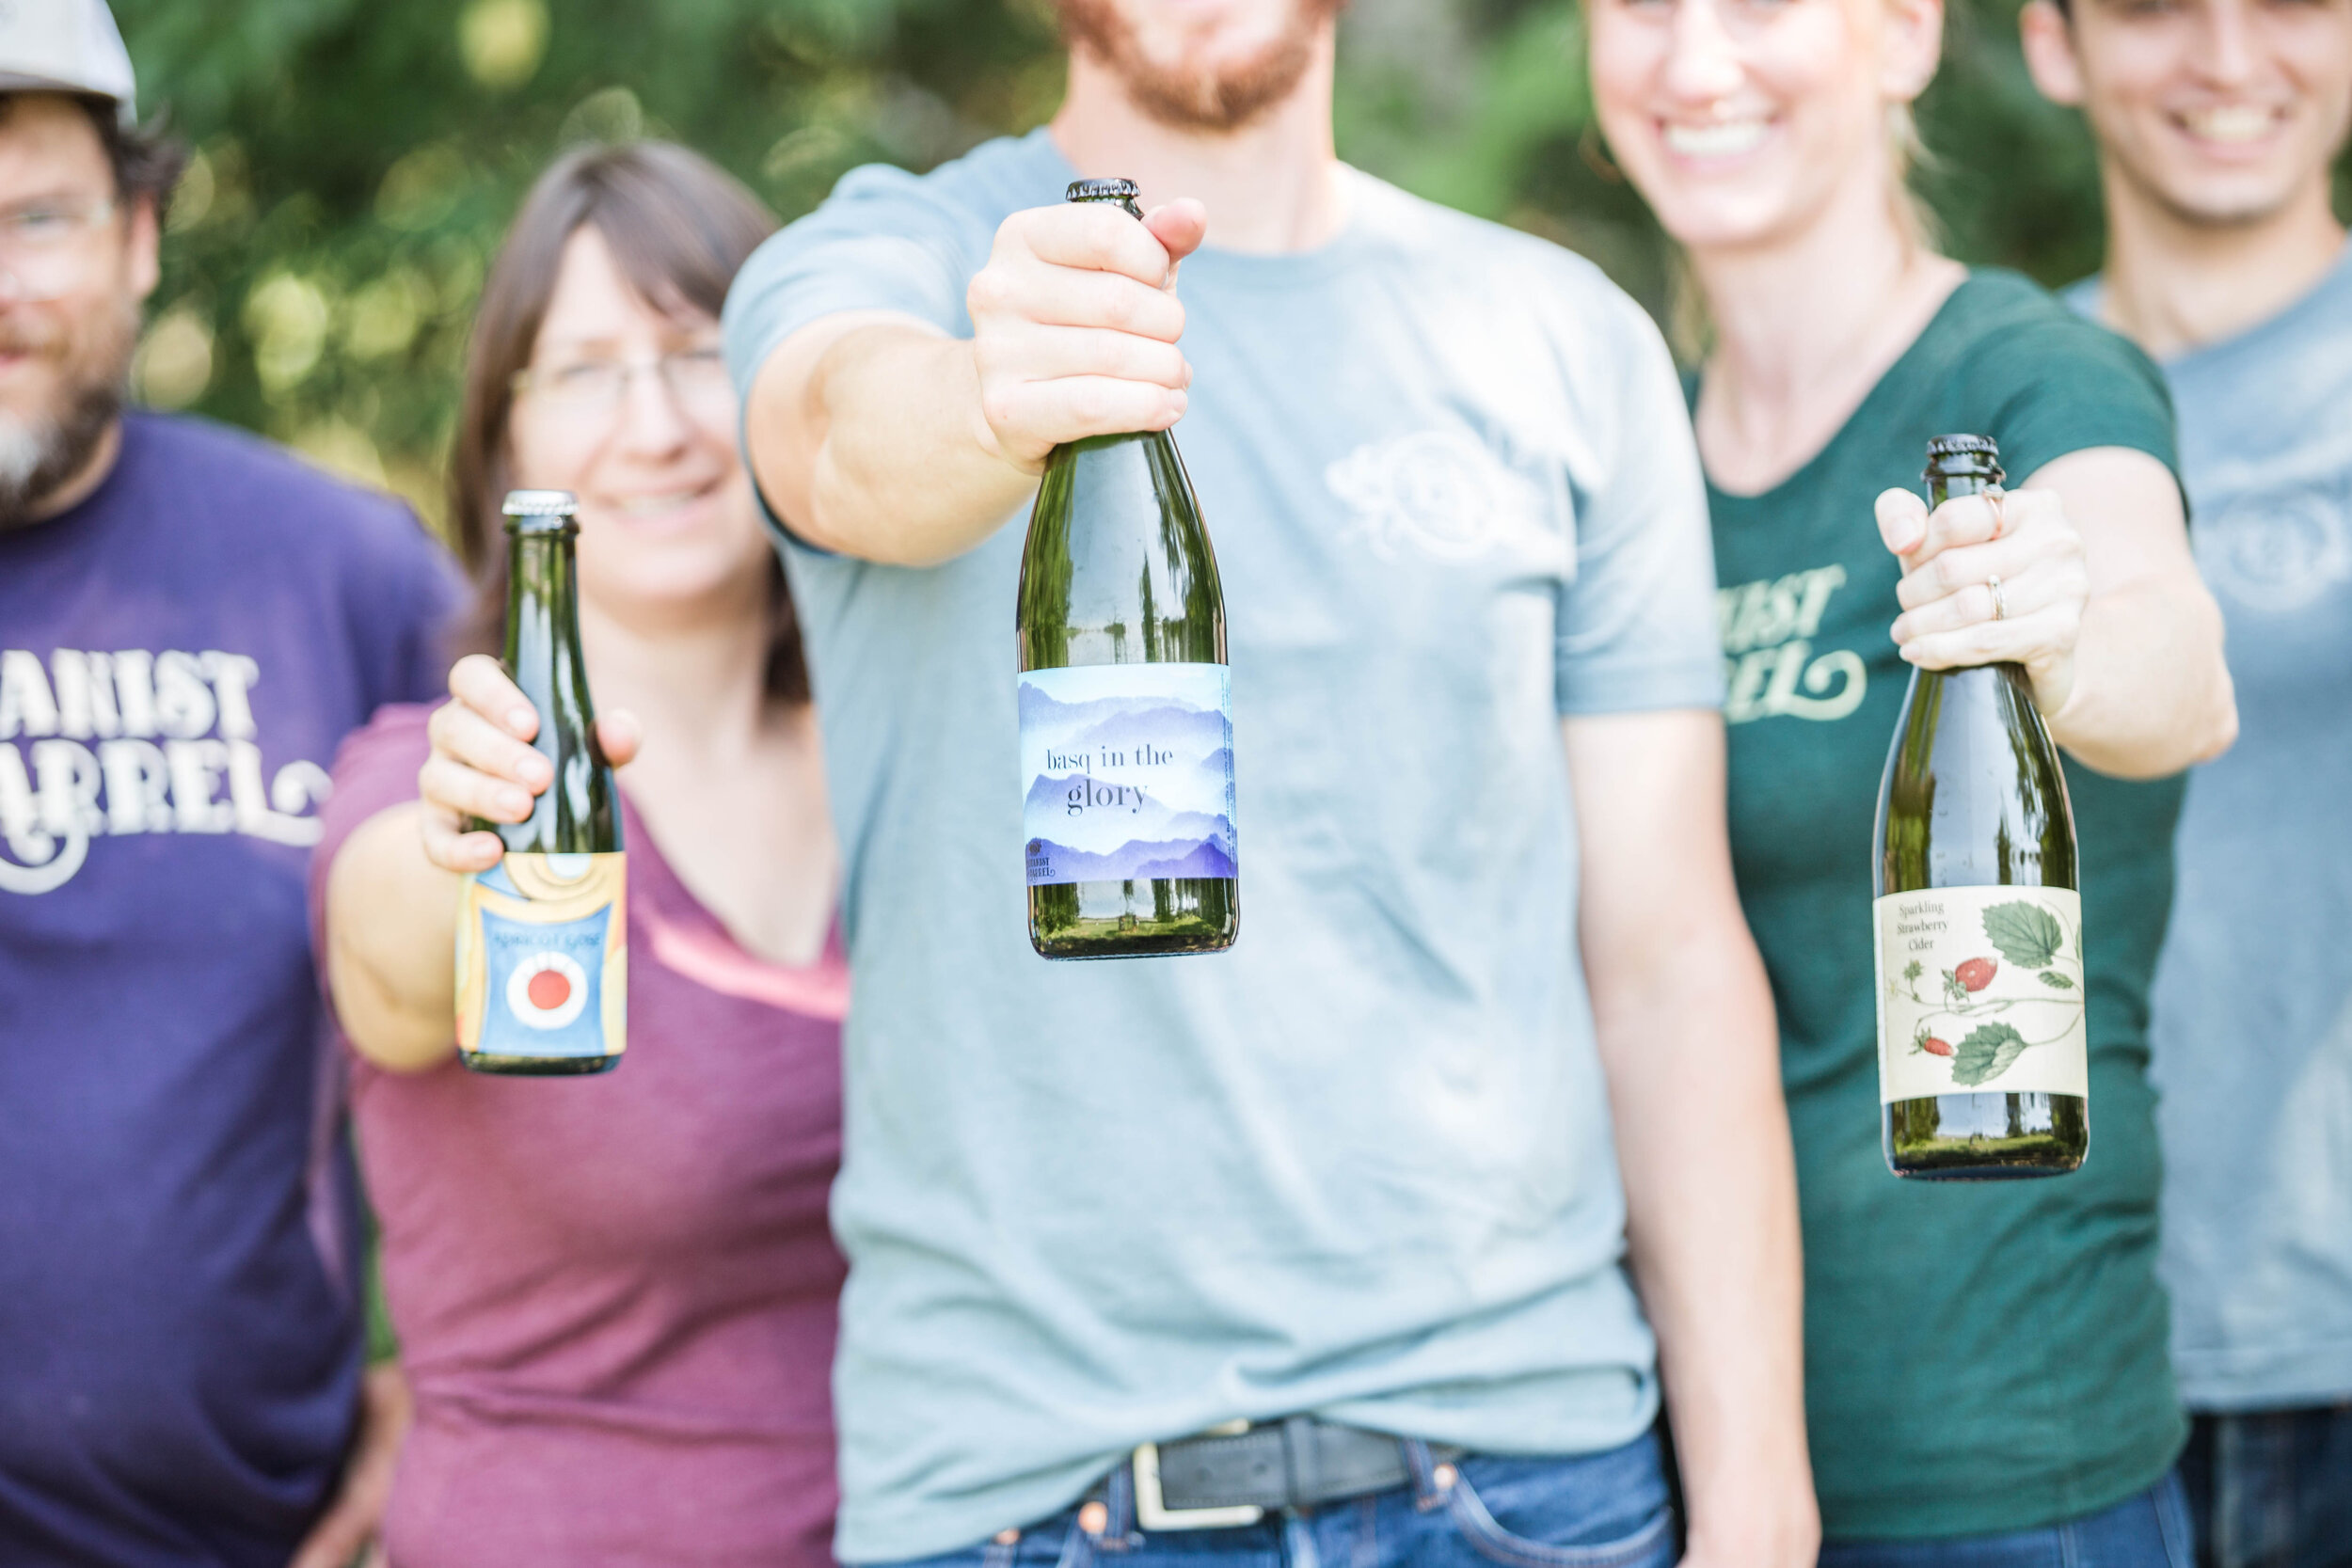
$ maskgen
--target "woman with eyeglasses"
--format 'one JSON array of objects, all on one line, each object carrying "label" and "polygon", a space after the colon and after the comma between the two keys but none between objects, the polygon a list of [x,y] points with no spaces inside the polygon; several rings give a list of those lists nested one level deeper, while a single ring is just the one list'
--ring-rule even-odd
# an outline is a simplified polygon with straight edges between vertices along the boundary
[{"label": "woman with eyeglasses", "polygon": [[[736,446],[736,401],[720,357],[719,312],[731,277],[773,224],[747,191],[691,151],[646,143],[571,152],[536,182],[490,272],[477,317],[453,467],[453,533],[476,581],[478,614],[444,706],[387,708],[343,747],[311,888],[329,990],[354,1058],[351,1100],[368,1188],[381,1223],[384,1284],[417,1412],[394,1481],[384,1540],[401,1568],[485,1564],[828,1563],[834,1455],[828,1386],[841,1265],[824,1211],[839,1148],[838,1034],[848,980],[833,927],[837,860],[823,800],[818,739],[790,603]],[[466,820],[523,821],[548,767],[526,743],[538,718],[491,657],[505,599],[501,495],[526,486],[576,492],[580,625],[603,749],[620,770],[629,871],[630,1020],[628,1055],[612,1074],[559,1081],[471,1075],[455,1061],[452,957],[461,876],[491,867],[502,846]]]},{"label": "woman with eyeglasses", "polygon": [[[1938,68],[1942,0],[1597,0],[1588,8],[1594,106],[1614,157],[1686,254],[1713,337],[1691,392],[1710,503],[1726,658],[1730,826],[1739,892],[1774,984],[1804,1227],[1807,1418],[1829,1568],[1994,1568],[2064,1562],[2186,1568],[2187,1536],[2172,1466],[2185,1433],[2168,1370],[2166,1303],[2155,1274],[2158,1164],[2146,1040],[2150,973],[2166,927],[2180,769],[2228,746],[2236,723],[2217,612],[2190,557],[2163,380],[2143,356],[2014,274],[1969,269],[1943,256],[1904,177],[1917,146],[1909,111]],[[1898,1180],[1882,1159],[1871,866],[1873,808],[1910,671],[2017,660],[2064,758],[2078,832],[2088,987],[2090,1153],[2079,1171],[2035,1181]],[[1950,434],[1993,437],[2009,478],[2006,497],[1965,496],[1928,514],[1918,481],[1929,440]]]}]

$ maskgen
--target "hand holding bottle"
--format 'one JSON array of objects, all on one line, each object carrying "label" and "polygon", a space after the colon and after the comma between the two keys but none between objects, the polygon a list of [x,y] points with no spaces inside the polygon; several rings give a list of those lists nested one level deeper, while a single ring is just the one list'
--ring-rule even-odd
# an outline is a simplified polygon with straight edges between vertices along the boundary
[{"label": "hand holding bottle", "polygon": [[[1223,952],[1239,930],[1231,698],[1223,594],[1206,528],[1174,439],[1162,425],[1078,436],[1051,448],[1031,509],[1016,610],[1025,847],[1032,945],[1043,958],[1070,959]],[[1074,181],[1065,192],[1071,210],[1102,212],[1155,248],[1130,179]]]},{"label": "hand holding bottle", "polygon": [[988,265],[973,277],[966,293],[979,387],[975,433],[982,447],[1029,473],[1039,473],[1055,446],[1089,436],[1168,429],[1184,415],[1191,372],[1178,345],[1184,312],[1174,293],[1178,263],[1202,243],[1208,220],[1200,202],[1181,198],[1152,211],[1141,224],[1111,205],[1069,203],[1017,212],[999,227]]},{"label": "hand holding bottle", "polygon": [[[449,681],[453,700],[433,714],[428,726],[434,750],[418,776],[423,806],[422,837],[427,860],[447,870],[463,874],[485,871],[500,861],[505,847],[495,832],[466,830],[470,819],[520,824],[532,816],[534,799],[553,783],[553,765],[530,744],[539,727],[539,714],[494,658],[474,654],[456,662]],[[616,768],[633,759],[641,744],[641,729],[631,714],[619,710],[598,717],[596,738],[606,759]]]},{"label": "hand holding bottle", "polygon": [[1940,670],[2009,661],[2023,665],[2030,678],[2035,705],[2045,716],[2063,709],[2074,689],[2075,653],[2090,589],[2083,542],[2055,491],[2031,489],[1957,496],[1930,513],[1918,494],[1892,488],[1881,494],[1874,508],[1883,541],[1904,563],[1898,596],[1905,611],[1893,623],[1892,634],[1906,660],[1921,668]]}]

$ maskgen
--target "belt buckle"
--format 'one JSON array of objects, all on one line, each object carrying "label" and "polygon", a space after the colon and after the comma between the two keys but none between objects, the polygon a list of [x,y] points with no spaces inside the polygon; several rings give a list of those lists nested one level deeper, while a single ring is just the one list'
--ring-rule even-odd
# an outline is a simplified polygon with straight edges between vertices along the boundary
[{"label": "belt buckle", "polygon": [[[1131,1466],[1135,1483],[1136,1525],[1143,1531],[1240,1528],[1259,1523],[1266,1513],[1261,1505],[1250,1504],[1194,1509],[1169,1509],[1166,1504],[1159,1470],[1158,1444],[1145,1442],[1133,1450]],[[1248,1431],[1252,1423],[1243,1418],[1210,1428],[1200,1435],[1234,1435]]]}]

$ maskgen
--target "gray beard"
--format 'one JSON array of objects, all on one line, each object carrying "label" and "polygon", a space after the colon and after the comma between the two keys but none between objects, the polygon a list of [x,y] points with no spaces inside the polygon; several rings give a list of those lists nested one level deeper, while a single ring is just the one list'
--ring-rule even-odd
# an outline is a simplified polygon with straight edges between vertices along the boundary
[{"label": "gray beard", "polygon": [[120,414],[124,401],[119,377],[72,388],[61,414],[33,420],[0,413],[0,531],[20,527],[32,520],[43,502],[62,485],[81,473]]}]

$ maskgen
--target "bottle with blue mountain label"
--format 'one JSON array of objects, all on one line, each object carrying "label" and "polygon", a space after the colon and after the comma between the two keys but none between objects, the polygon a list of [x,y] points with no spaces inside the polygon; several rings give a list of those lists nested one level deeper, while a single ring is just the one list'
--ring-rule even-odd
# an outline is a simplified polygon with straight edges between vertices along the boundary
[{"label": "bottle with blue mountain label", "polygon": [[465,879],[456,941],[457,1040],[464,1066],[479,1072],[546,1076],[600,1073],[617,1065],[627,1040],[626,863],[614,774],[598,748],[580,642],[574,549],[577,501],[568,491],[518,490],[503,502],[510,564],[502,663],[540,716],[533,745],[553,766],[553,783],[535,799],[532,816],[517,825],[475,820],[469,827],[498,832],[506,848],[498,865]]},{"label": "bottle with blue mountain label", "polygon": [[[1233,945],[1239,918],[1232,744],[1224,607],[1216,563],[1195,494],[1171,436],[1142,431],[1064,443],[1050,454],[1029,521],[1017,600],[1018,705],[1030,939],[1045,958],[1108,958],[1218,952]],[[1068,200],[1114,204],[1140,221],[1134,182],[1100,179],[1070,184]]]},{"label": "bottle with blue mountain label", "polygon": [[[1883,1152],[1897,1176],[1946,1180],[2046,1176],[2078,1169],[2089,1148],[2086,981],[2076,840],[2062,765],[2021,665],[2005,661],[1979,667],[1913,671],[1883,779],[1873,847]],[[1925,477],[1931,506],[1968,494],[1996,492],[2003,476],[1994,441],[1972,435],[1932,440]]]}]

